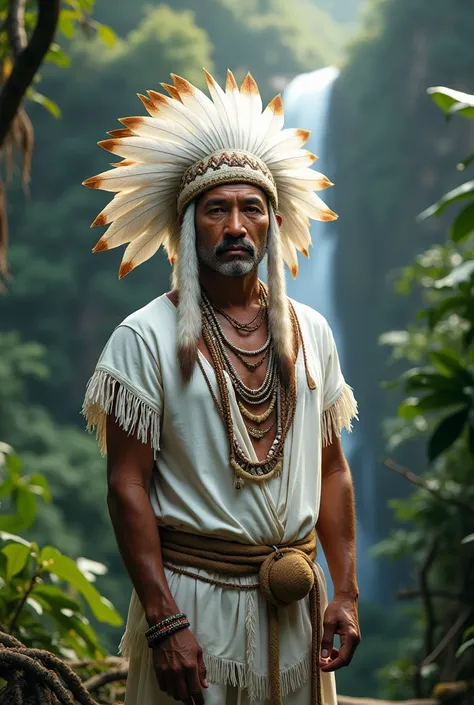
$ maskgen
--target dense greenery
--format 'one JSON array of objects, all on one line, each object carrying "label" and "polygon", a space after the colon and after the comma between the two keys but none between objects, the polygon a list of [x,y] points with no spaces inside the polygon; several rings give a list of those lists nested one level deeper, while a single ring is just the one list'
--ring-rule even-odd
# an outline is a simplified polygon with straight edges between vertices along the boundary
[{"label": "dense greenery", "polygon": [[[421,296],[416,290],[408,297],[399,297],[392,290],[395,272],[419,252],[433,243],[442,241],[447,224],[446,215],[414,225],[417,214],[442,193],[456,187],[458,179],[454,165],[464,157],[471,127],[467,121],[449,132],[443,130],[443,115],[433,110],[425,86],[443,84],[470,91],[474,72],[474,20],[470,0],[433,0],[428,4],[422,0],[369,0],[365,3],[361,30],[349,50],[336,85],[331,113],[331,142],[334,155],[334,208],[339,214],[335,281],[337,309],[345,339],[345,374],[356,390],[363,421],[357,431],[361,452],[351,461],[355,477],[360,516],[373,516],[380,537],[385,535],[393,519],[386,510],[386,499],[407,492],[401,479],[383,469],[384,446],[380,422],[388,415],[392,415],[398,399],[386,396],[380,388],[380,380],[386,377],[387,349],[376,344],[379,336],[389,328],[405,329]],[[414,441],[399,451],[401,461],[421,470],[426,465],[424,447]],[[390,597],[404,573],[398,569],[384,568],[380,575],[380,593]],[[402,365],[395,363],[394,374],[403,372]]]},{"label": "dense greenery", "polygon": [[[391,505],[403,527],[395,531],[377,549],[378,553],[396,559],[409,555],[413,565],[412,579],[401,596],[417,598],[419,635],[408,644],[404,657],[385,671],[391,695],[415,694],[422,697],[434,689],[440,696],[447,687],[443,684],[457,681],[456,692],[469,693],[473,687],[474,657],[474,543],[474,490],[472,482],[474,451],[474,355],[473,351],[474,277],[474,181],[468,181],[454,189],[421,214],[420,219],[437,216],[461,202],[462,206],[451,227],[449,242],[431,248],[418,256],[412,265],[404,269],[398,284],[399,293],[407,295],[414,286],[421,288],[423,305],[416,320],[407,330],[390,332],[383,336],[382,342],[392,347],[393,357],[415,366],[405,372],[399,381],[407,397],[399,408],[398,419],[386,423],[391,453],[403,442],[417,436],[427,437],[427,453],[430,469],[421,477],[391,463],[392,467],[417,486],[417,490],[406,500],[392,500]],[[436,88],[429,91],[448,116],[461,115],[474,119],[474,97],[444,88]],[[470,157],[461,164],[462,169],[473,162]]]},{"label": "dense greenery", "polygon": [[39,472],[25,474],[22,461],[6,443],[0,443],[0,496],[2,503],[2,514],[0,518],[0,630],[17,637],[28,647],[43,648],[68,658],[98,658],[107,655],[83,610],[86,604],[96,620],[117,626],[122,624],[122,619],[108,600],[100,594],[93,585],[97,575],[102,575],[108,571],[103,564],[83,558],[74,561],[52,546],[40,547],[36,541],[28,541],[17,533],[33,528],[40,500],[51,502],[51,492],[48,480]]}]

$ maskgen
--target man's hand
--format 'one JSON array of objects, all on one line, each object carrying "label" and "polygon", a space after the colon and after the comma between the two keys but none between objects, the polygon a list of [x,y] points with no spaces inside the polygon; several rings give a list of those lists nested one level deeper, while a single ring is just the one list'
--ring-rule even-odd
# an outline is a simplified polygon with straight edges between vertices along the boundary
[{"label": "man's hand", "polygon": [[208,688],[206,677],[206,669],[203,661],[202,650],[190,629],[186,628],[179,631],[172,635],[164,642],[153,649],[153,664],[160,689],[174,699],[187,705],[204,705],[205,701],[202,688]]},{"label": "man's hand", "polygon": [[[324,672],[330,672],[349,665],[360,641],[360,633],[358,621],[357,602],[353,597],[336,595],[326,609],[323,622],[324,630],[321,646],[320,668]],[[340,650],[334,649],[334,638],[336,634],[340,636]]]}]

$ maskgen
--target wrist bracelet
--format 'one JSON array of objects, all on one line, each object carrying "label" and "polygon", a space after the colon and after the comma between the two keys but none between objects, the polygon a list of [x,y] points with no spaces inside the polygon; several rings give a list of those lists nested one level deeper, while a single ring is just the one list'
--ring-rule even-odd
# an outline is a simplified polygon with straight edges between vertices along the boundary
[{"label": "wrist bracelet", "polygon": [[185,613],[178,613],[180,614],[173,615],[168,617],[154,625],[153,625],[144,633],[147,638],[153,634],[158,630],[182,618],[186,617]]},{"label": "wrist bracelet", "polygon": [[158,638],[166,636],[171,628],[175,625],[182,624],[184,620],[187,623],[187,617],[185,613],[180,613],[166,618],[155,625],[153,625],[145,632],[145,636],[149,642],[154,641]]},{"label": "wrist bracelet", "polygon": [[190,624],[186,617],[169,625],[153,635],[148,640],[148,647],[153,648],[161,643],[174,633],[190,626]]}]

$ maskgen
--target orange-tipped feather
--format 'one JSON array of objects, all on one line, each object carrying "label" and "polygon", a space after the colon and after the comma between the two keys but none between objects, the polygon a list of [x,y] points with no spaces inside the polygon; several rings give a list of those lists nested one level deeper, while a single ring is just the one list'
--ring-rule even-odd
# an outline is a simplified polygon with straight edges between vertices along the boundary
[{"label": "orange-tipped feather", "polygon": [[160,104],[161,105],[166,105],[167,103],[167,97],[161,93],[158,92],[153,90],[148,90],[150,91],[147,91],[149,98],[153,105],[158,108]]},{"label": "orange-tipped feather", "polygon": [[185,79],[175,74],[171,74],[174,83],[175,89],[179,93],[177,95],[184,94],[194,95],[194,91],[192,85]]},{"label": "orange-tipped feather", "polygon": [[111,163],[111,166],[116,167],[124,167],[133,165],[135,162],[131,160],[125,160],[125,159],[120,162],[115,163]]},{"label": "orange-tipped feather", "polygon": [[119,271],[119,279],[121,279],[130,273],[134,268],[133,262],[126,262],[121,264]]},{"label": "orange-tipped feather", "polygon": [[119,121],[126,126],[127,130],[126,130],[129,134],[123,136],[133,136],[133,131],[138,127],[143,124],[144,118],[140,116],[131,117],[123,118],[119,119]]},{"label": "orange-tipped feather", "polygon": [[121,138],[126,137],[133,136],[133,132],[131,130],[124,128],[119,128],[107,132],[109,135],[115,138]]},{"label": "orange-tipped feather", "polygon": [[241,89],[241,93],[248,95],[259,95],[258,86],[253,78],[249,72],[245,78],[242,84]]},{"label": "orange-tipped feather", "polygon": [[227,73],[226,86],[226,92],[238,91],[238,85],[233,74],[229,69]]},{"label": "orange-tipped feather", "polygon": [[97,142],[98,146],[99,146],[105,150],[113,153],[115,149],[119,144],[119,141],[116,139],[107,139]]},{"label": "orange-tipped feather", "polygon": [[142,103],[147,111],[151,116],[157,116],[159,111],[152,100],[146,96],[142,94],[137,94]]},{"label": "orange-tipped feather", "polygon": [[103,226],[107,224],[107,217],[105,216],[101,213],[100,212],[91,225],[91,227],[98,227]]},{"label": "orange-tipped feather", "polygon": [[82,182],[82,186],[83,185],[87,187],[95,189],[99,189],[102,182],[102,181],[101,177],[95,176],[89,178]]},{"label": "orange-tipped feather", "polygon": [[178,90],[173,86],[169,84],[163,83],[161,83],[162,87],[166,90],[171,97],[172,98],[181,102],[181,99]]},{"label": "orange-tipped feather", "polygon": [[108,242],[103,241],[101,237],[94,247],[92,251],[94,253],[100,252],[109,249],[107,243]]},{"label": "orange-tipped feather", "polygon": [[272,99],[268,105],[268,107],[274,114],[279,116],[283,115],[284,111],[283,102],[281,94],[279,94]]}]

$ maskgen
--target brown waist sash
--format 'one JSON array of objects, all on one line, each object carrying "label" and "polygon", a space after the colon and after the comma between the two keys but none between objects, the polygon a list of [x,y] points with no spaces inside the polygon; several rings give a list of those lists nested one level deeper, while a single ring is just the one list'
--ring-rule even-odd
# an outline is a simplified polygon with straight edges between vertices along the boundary
[{"label": "brown waist sash", "polygon": [[[241,590],[260,589],[267,601],[269,630],[269,666],[271,705],[281,705],[279,608],[309,596],[312,628],[311,683],[311,705],[322,705],[319,659],[321,639],[321,614],[319,584],[314,572],[314,560],[317,550],[317,537],[314,529],[304,538],[294,543],[275,546],[245,544],[177,531],[160,527],[160,538],[165,566],[171,570],[222,587]],[[187,570],[181,566],[202,569],[228,576],[239,576],[258,575],[258,583],[250,585],[240,585],[202,576]]]}]

